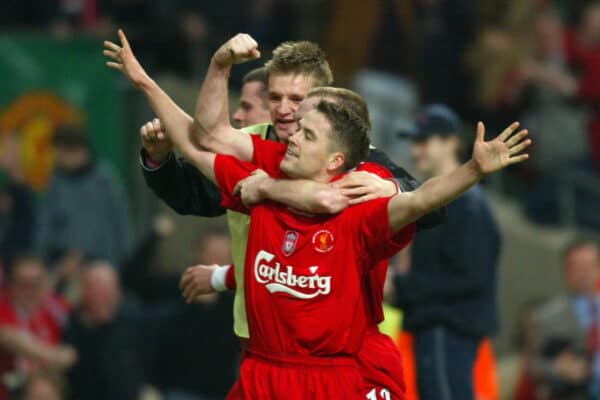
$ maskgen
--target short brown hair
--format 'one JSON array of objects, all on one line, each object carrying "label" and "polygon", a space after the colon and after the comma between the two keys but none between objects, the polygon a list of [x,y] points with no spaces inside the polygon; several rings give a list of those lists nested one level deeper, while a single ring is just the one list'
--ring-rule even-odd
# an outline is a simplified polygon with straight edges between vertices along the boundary
[{"label": "short brown hair", "polygon": [[349,89],[329,86],[322,87],[316,87],[309,92],[307,97],[318,97],[323,98],[326,100],[330,100],[339,105],[350,110],[360,117],[367,125],[370,131],[372,127],[367,103],[361,95]]},{"label": "short brown hair", "polygon": [[333,80],[333,75],[327,60],[325,52],[315,43],[307,41],[289,41],[281,44],[273,50],[272,58],[265,65],[267,74],[267,78],[272,74],[300,74],[312,76],[315,82],[315,86],[327,86],[332,84]]},{"label": "short brown hair", "polygon": [[245,84],[251,82],[258,82],[262,83],[266,87],[268,83],[267,75],[265,67],[260,67],[254,69],[250,71],[244,76],[242,81],[244,85]]},{"label": "short brown hair", "polygon": [[341,146],[346,157],[344,167],[346,171],[357,166],[361,162],[368,158],[370,142],[369,137],[369,129],[364,119],[349,109],[333,102],[322,100],[318,103],[316,110],[326,116],[331,125],[332,143],[339,143]]}]

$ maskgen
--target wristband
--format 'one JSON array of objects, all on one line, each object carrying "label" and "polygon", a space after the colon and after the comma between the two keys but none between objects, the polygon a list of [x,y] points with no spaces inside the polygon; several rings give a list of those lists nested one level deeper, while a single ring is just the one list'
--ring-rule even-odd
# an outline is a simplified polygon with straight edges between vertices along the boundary
[{"label": "wristband", "polygon": [[226,282],[226,278],[227,272],[232,265],[226,265],[224,266],[220,266],[215,270],[213,272],[211,276],[211,286],[214,290],[218,292],[222,292],[227,290]]}]

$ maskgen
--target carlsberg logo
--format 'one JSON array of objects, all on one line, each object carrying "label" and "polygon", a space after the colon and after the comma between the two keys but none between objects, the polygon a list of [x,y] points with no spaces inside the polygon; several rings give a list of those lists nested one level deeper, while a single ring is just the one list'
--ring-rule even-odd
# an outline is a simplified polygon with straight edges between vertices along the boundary
[{"label": "carlsberg logo", "polygon": [[[294,274],[292,266],[282,267],[279,262],[275,262],[274,266],[269,265],[275,256],[267,251],[261,250],[257,255],[255,260],[254,269],[255,277],[258,282],[264,284],[268,291],[271,293],[283,292],[295,297],[302,299],[311,299],[321,294],[326,295],[330,293],[331,289],[331,276],[319,276],[316,272],[319,266],[312,266],[309,269],[313,275],[298,275]],[[301,292],[297,289],[303,289]]]}]

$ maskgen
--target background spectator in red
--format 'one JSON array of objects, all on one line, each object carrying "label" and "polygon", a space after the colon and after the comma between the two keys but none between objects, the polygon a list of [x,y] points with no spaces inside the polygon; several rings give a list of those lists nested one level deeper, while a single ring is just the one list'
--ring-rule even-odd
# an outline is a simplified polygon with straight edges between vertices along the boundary
[{"label": "background spectator in red", "polygon": [[[14,262],[9,280],[8,290],[0,297],[0,326],[9,327],[38,339],[43,343],[50,345],[58,345],[61,339],[63,329],[61,318],[64,314],[64,310],[58,310],[65,306],[49,292],[49,284],[45,266],[38,258],[28,257],[17,258]],[[0,377],[11,371],[25,376],[41,366],[39,361],[27,356],[10,354],[5,350],[0,350]],[[7,386],[1,385],[0,390],[6,395]]]}]

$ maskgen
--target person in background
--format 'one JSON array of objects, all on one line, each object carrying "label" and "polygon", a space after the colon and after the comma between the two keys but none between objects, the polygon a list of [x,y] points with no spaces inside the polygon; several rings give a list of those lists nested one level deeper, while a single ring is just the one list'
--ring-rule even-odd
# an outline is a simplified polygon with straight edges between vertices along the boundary
[{"label": "person in background", "polygon": [[[49,292],[49,284],[45,265],[38,259],[32,256],[22,256],[14,260],[9,279],[8,291],[0,296],[0,325],[2,329],[1,342],[6,345],[0,351],[0,378],[13,378],[10,383],[16,386],[21,379],[46,364],[52,364],[56,366],[69,366],[76,356],[72,350],[64,349],[53,352],[51,347],[57,347],[61,340],[63,328],[63,321],[68,311],[67,306]],[[0,398],[6,398],[9,389],[5,384],[8,379],[3,379],[0,388]],[[28,336],[32,339],[28,341],[23,335]]]},{"label": "person in background", "polygon": [[56,153],[56,168],[41,207],[37,244],[38,251],[48,263],[53,264],[75,252],[84,252],[88,257],[106,259],[117,268],[131,249],[132,231],[127,198],[119,182],[106,164],[95,160],[85,133],[81,128],[74,126],[61,126],[56,131],[53,140]]},{"label": "person in background", "polygon": [[[6,179],[0,190],[0,268],[6,276],[10,274],[9,268],[17,255],[31,251],[34,245],[36,220],[35,215],[36,211],[33,192],[26,184],[21,165],[20,157],[21,153],[20,142],[15,134],[5,135],[0,153],[0,171],[4,174]],[[0,287],[3,283],[0,276]]]},{"label": "person in background", "polygon": [[[175,316],[170,323],[171,328],[165,333],[158,351],[156,364],[158,368],[156,376],[158,386],[164,391],[165,400],[214,400],[224,398],[235,379],[239,346],[232,332],[233,325],[230,312],[233,306],[233,299],[231,293],[215,293],[204,297],[199,304],[185,305],[182,313]],[[227,230],[216,228],[211,228],[201,234],[195,242],[194,257],[196,263],[204,265],[225,265],[231,263],[231,241]]]},{"label": "person in background", "polygon": [[243,128],[264,123],[266,124],[270,123],[270,117],[267,86],[268,84],[266,71],[264,67],[260,67],[251,71],[244,76],[238,107],[234,113],[232,118],[238,128]]},{"label": "person in background", "polygon": [[600,296],[597,290],[597,283],[600,278],[600,248],[595,242],[588,240],[577,240],[566,248],[563,259],[564,267],[564,278],[567,289],[567,293],[555,297],[543,305],[536,314],[534,334],[534,352],[531,368],[532,376],[537,383],[536,392],[550,393],[553,398],[579,399],[584,398],[589,394],[593,398],[598,398],[600,386]]},{"label": "person in background", "polygon": [[65,400],[67,391],[66,384],[63,377],[59,374],[48,371],[41,371],[31,375],[24,385],[22,400]]},{"label": "person in background", "polygon": [[[464,400],[474,399],[473,369],[477,353],[483,340],[496,332],[498,327],[497,292],[497,266],[500,247],[500,237],[495,220],[481,187],[475,186],[448,206],[448,218],[446,224],[420,233],[416,236],[411,249],[410,260],[403,271],[396,270],[394,281],[396,304],[404,311],[404,328],[413,335],[419,396],[420,400],[437,400],[454,398]],[[459,137],[461,124],[455,113],[443,105],[429,105],[418,115],[414,129],[407,134],[413,141],[412,151],[418,170],[428,177],[444,175],[456,169],[460,164],[461,141]]]}]

